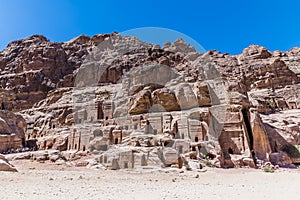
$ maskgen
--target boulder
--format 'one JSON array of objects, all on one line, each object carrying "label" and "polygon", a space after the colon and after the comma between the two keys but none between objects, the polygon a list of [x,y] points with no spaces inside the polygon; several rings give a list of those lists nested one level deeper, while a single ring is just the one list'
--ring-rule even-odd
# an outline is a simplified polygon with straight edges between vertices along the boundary
[{"label": "boulder", "polygon": [[196,161],[189,161],[188,164],[189,168],[193,170],[201,169],[204,167],[201,165],[202,164]]},{"label": "boulder", "polygon": [[89,149],[92,151],[96,150],[99,151],[106,151],[108,149],[109,139],[104,137],[98,137],[94,138],[94,139],[90,141],[89,145]]},{"label": "boulder", "polygon": [[7,159],[3,156],[5,155],[0,154],[0,171],[16,172],[17,172],[17,170],[13,165],[9,163]]},{"label": "boulder", "polygon": [[198,100],[193,90],[191,85],[187,83],[180,83],[176,85],[171,87],[175,94],[179,105],[181,110],[184,110],[199,107],[198,104]]},{"label": "boulder", "polygon": [[243,167],[248,167],[255,168],[255,164],[252,158],[241,156],[243,155],[231,155],[231,160],[234,166]]},{"label": "boulder", "polygon": [[197,83],[194,84],[194,89],[197,96],[198,104],[201,107],[206,106],[210,106],[212,105],[209,89],[207,84],[197,82]]},{"label": "boulder", "polygon": [[58,155],[51,155],[50,157],[49,155],[49,159],[51,162],[55,162],[61,157]]},{"label": "boulder", "polygon": [[11,161],[14,160],[19,160],[30,159],[32,156],[33,155],[29,152],[23,152],[23,153],[7,154],[6,156],[7,160]]},{"label": "boulder", "polygon": [[291,158],[286,154],[288,153],[282,152],[274,152],[276,153],[272,153],[268,156],[270,157],[270,162],[274,165],[284,166],[291,165],[293,162]]},{"label": "boulder", "polygon": [[[175,111],[180,110],[180,107],[178,103],[174,92],[166,88],[162,88],[164,89],[159,89],[155,90],[152,94],[152,103],[153,105],[157,105],[157,111]],[[159,110],[159,107],[161,107],[161,110]],[[151,109],[151,111],[156,111],[152,109]]]},{"label": "boulder", "polygon": [[140,114],[148,112],[148,111],[151,107],[152,104],[151,99],[151,91],[149,90],[141,90],[141,91],[131,97],[129,104],[129,114]]},{"label": "boulder", "polygon": [[178,164],[178,161],[179,155],[177,151],[177,150],[174,149],[169,147],[164,147],[166,148],[160,149],[158,151],[159,157],[162,163],[166,166],[174,164]]},{"label": "boulder", "polygon": [[77,152],[77,150],[70,150],[66,151],[62,151],[60,155],[61,155],[61,158],[65,159],[63,160],[71,161],[75,160],[80,159],[80,156],[76,154]]}]

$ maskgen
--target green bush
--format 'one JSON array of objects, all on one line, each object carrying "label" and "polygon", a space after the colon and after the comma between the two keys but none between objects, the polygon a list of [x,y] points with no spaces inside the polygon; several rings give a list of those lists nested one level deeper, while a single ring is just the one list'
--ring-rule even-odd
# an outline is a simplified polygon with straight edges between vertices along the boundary
[{"label": "green bush", "polygon": [[214,165],[209,157],[210,156],[206,156],[205,161],[204,159],[204,164],[208,167],[215,167],[215,165]]},{"label": "green bush", "polygon": [[269,165],[267,165],[263,167],[263,171],[269,173],[273,173],[275,170]]}]

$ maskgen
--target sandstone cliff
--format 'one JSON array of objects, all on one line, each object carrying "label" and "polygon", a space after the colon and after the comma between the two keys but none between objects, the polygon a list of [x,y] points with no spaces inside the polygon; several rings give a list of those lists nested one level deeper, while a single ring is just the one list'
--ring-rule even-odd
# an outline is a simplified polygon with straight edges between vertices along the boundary
[{"label": "sandstone cliff", "polygon": [[[294,48],[287,52],[271,52],[262,46],[251,45],[239,55],[229,55],[214,51],[200,53],[180,39],[172,44],[167,42],[163,47],[143,42],[133,37],[125,37],[115,33],[92,36],[80,36],[70,41],[62,43],[51,42],[43,36],[35,35],[28,38],[10,43],[0,54],[0,101],[2,110],[9,110],[20,113],[26,120],[28,129],[26,139],[38,139],[38,146],[42,149],[54,148],[62,150],[68,149],[93,150],[106,149],[118,144],[129,146],[169,146],[181,153],[196,152],[197,156],[204,158],[208,155],[219,161],[221,166],[228,167],[235,165],[250,165],[247,158],[264,161],[268,161],[271,155],[284,151],[289,154],[295,164],[299,162],[297,149],[300,142],[299,138],[300,72],[298,65],[300,58],[300,49]],[[6,129],[6,123],[0,126]]]}]

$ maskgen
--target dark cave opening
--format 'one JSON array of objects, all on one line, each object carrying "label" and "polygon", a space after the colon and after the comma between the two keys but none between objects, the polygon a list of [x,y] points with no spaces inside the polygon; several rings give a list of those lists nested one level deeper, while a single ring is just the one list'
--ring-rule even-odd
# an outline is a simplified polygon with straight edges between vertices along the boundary
[{"label": "dark cave opening", "polygon": [[253,147],[254,137],[253,139],[253,134],[251,126],[250,121],[249,113],[247,109],[243,108],[242,111],[243,117],[247,132],[249,140],[249,146],[251,153],[252,156],[255,162],[255,153]]}]

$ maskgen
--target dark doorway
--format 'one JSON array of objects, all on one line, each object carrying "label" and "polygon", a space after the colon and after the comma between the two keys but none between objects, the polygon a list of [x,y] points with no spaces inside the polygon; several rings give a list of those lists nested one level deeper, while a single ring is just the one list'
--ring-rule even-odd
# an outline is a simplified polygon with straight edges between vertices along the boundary
[{"label": "dark doorway", "polygon": [[278,152],[278,146],[276,140],[274,143],[274,152]]},{"label": "dark doorway", "polygon": [[26,143],[25,138],[22,138],[22,147],[25,147],[26,145]]},{"label": "dark doorway", "polygon": [[98,102],[98,106],[97,119],[103,119],[104,117],[104,115],[102,107],[102,102]]},{"label": "dark doorway", "polygon": [[199,140],[197,135],[195,138],[195,142],[198,142]]},{"label": "dark doorway", "polygon": [[115,144],[118,144],[118,138],[115,138]]},{"label": "dark doorway", "polygon": [[253,159],[255,155],[253,149],[253,134],[251,126],[250,121],[248,110],[244,108],[243,110],[242,108],[242,112],[245,125],[247,130],[249,141],[249,146],[250,150],[252,153]]},{"label": "dark doorway", "polygon": [[231,147],[230,149],[229,147],[228,152],[230,154],[234,154],[234,153]]}]

